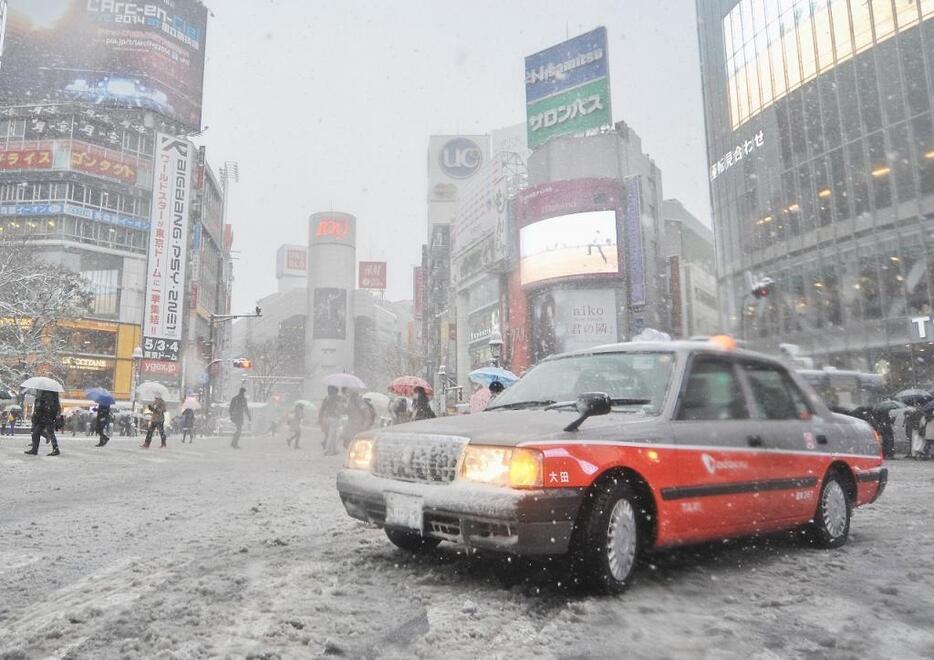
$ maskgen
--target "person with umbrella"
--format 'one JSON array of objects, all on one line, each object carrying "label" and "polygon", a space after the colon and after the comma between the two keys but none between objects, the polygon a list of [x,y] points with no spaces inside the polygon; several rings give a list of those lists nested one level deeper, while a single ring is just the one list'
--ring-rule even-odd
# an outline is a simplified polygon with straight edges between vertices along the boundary
[{"label": "person with umbrella", "polygon": [[99,387],[88,389],[84,395],[98,405],[95,422],[93,425],[93,431],[97,433],[99,437],[99,441],[96,447],[102,447],[106,445],[110,439],[109,429],[113,419],[110,407],[116,403],[116,401],[112,394],[106,389]]},{"label": "person with umbrella", "polygon": [[238,394],[230,400],[229,411],[230,418],[236,428],[231,443],[231,447],[236,449],[239,448],[239,442],[245,417],[252,422],[252,418],[246,397],[246,389],[241,387]]},{"label": "person with umbrella", "polygon": [[31,448],[24,452],[28,455],[37,455],[41,437],[45,436],[51,443],[52,449],[47,456],[59,456],[60,452],[55,431],[56,423],[61,412],[61,406],[58,392],[47,390],[38,390],[33,409],[32,420]]},{"label": "person with umbrella", "polygon": [[424,387],[419,386],[414,388],[414,397],[412,409],[412,419],[416,421],[435,418],[436,416],[431,408],[429,399]]},{"label": "person with umbrella", "polygon": [[150,447],[151,441],[154,433],[157,429],[160,435],[161,443],[160,448],[166,448],[166,435],[164,427],[165,415],[167,408],[166,404],[161,396],[156,396],[154,402],[147,406],[151,414],[148,430],[144,442],[140,447],[147,449]]}]

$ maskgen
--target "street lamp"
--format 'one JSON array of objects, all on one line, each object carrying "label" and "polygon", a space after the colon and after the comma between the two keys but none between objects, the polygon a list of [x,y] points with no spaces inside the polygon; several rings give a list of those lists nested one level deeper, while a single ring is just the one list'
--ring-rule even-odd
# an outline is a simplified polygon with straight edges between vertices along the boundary
[{"label": "street lamp", "polygon": [[136,410],[135,409],[138,384],[139,370],[140,362],[143,357],[143,351],[141,347],[137,345],[132,354],[133,365],[132,384],[132,395],[131,412],[135,415]]},{"label": "street lamp", "polygon": [[489,348],[491,356],[491,366],[498,367],[500,366],[504,342],[501,334],[498,330],[494,330],[491,334],[489,341]]}]

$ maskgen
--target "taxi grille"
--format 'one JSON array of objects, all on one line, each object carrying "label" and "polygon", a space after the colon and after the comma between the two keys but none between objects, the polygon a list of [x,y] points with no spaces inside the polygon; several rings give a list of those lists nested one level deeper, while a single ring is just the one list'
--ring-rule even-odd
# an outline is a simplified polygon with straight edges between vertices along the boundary
[{"label": "taxi grille", "polygon": [[456,476],[457,462],[468,439],[454,436],[434,436],[418,434],[386,434],[378,437],[374,449],[374,473],[379,476],[404,481],[427,483],[450,483]]}]

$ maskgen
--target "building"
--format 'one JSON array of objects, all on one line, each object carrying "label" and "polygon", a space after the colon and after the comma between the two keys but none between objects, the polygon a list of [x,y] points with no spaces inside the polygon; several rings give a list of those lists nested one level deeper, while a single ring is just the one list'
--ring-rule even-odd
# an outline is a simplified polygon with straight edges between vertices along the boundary
[{"label": "building", "polygon": [[664,225],[662,256],[667,263],[669,310],[669,326],[674,336],[682,338],[715,334],[720,331],[719,309],[713,232],[685,209],[681,202],[675,199],[666,199],[661,206]]},{"label": "building", "polygon": [[[934,384],[930,322],[934,301],[934,129],[931,118],[934,81],[934,3],[929,0],[822,0],[818,2],[702,0],[697,5],[708,158],[723,319],[755,347],[775,349],[780,342],[793,344],[820,365],[884,373],[892,386]],[[767,277],[773,281],[768,298],[754,298],[751,284]]]},{"label": "building", "polygon": [[[88,316],[61,324],[73,335],[70,354],[64,356],[66,399],[83,399],[84,389],[91,384],[110,388],[118,399],[131,399],[136,365],[142,377],[167,381],[174,396],[181,396],[184,358],[154,362],[132,358],[143,342],[141,328],[146,317],[147,261],[152,237],[154,156],[159,135],[182,136],[199,131],[207,9],[197,0],[178,0],[141,21],[123,19],[140,8],[128,3],[85,3],[74,0],[40,4],[26,0],[9,0],[2,37],[3,53],[0,83],[0,238],[6,245],[27,243],[37,259],[58,263],[86,277],[94,296]],[[223,264],[223,254],[229,251],[229,233],[223,225],[222,195],[202,155],[196,166],[203,181],[190,183],[189,198],[200,197],[185,220],[186,262],[194,261],[179,289],[195,296],[180,303],[185,312],[178,328],[179,344],[204,336],[205,315],[225,308],[229,292],[229,267]],[[138,51],[124,50],[108,60],[116,70],[101,71],[100,54],[134,38]]]}]

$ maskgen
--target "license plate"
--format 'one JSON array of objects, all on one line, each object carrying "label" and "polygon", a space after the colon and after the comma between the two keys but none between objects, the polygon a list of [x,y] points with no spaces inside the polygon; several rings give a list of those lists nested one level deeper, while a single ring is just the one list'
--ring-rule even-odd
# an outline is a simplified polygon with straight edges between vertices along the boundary
[{"label": "license plate", "polygon": [[423,501],[421,497],[405,495],[394,493],[386,493],[385,497],[386,509],[386,525],[412,529],[421,532],[423,524]]}]

